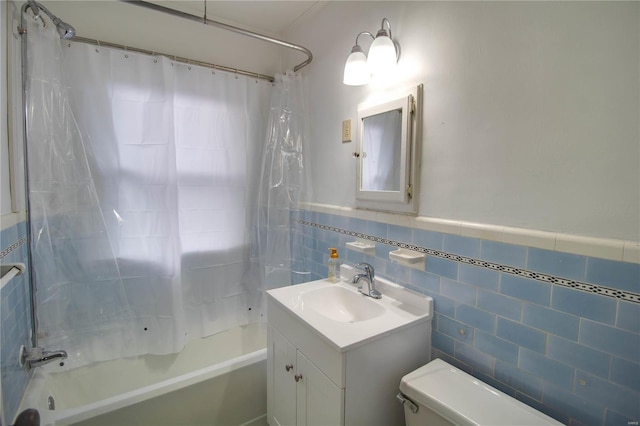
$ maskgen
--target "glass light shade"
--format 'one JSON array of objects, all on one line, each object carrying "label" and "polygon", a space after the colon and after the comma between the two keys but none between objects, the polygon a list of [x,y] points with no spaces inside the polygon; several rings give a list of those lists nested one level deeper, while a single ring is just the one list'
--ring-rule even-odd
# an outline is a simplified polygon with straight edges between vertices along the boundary
[{"label": "glass light shade", "polygon": [[361,51],[356,50],[351,53],[347,59],[344,70],[343,83],[346,85],[356,86],[368,84],[371,78],[371,74],[366,55]]},{"label": "glass light shade", "polygon": [[368,58],[368,63],[372,73],[377,75],[382,74],[386,74],[395,68],[397,62],[396,49],[392,40],[388,36],[382,35],[378,35],[373,42],[370,48]]}]

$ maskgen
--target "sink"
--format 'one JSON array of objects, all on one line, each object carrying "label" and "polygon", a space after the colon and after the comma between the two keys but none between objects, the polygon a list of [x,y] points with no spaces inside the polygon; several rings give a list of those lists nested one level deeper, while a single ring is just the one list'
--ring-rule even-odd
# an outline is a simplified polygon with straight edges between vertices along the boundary
[{"label": "sink", "polygon": [[296,285],[291,285],[267,291],[269,324],[281,324],[284,329],[292,316],[299,319],[313,332],[319,335],[335,349],[341,352],[345,352],[375,339],[421,323],[431,322],[433,314],[433,298],[402,287],[383,278],[376,278],[376,287],[382,294],[382,299],[374,299],[360,294],[355,285],[346,282],[332,283],[325,279]]},{"label": "sink", "polygon": [[344,323],[352,323],[369,320],[384,314],[385,310],[383,306],[375,303],[372,299],[339,286],[327,286],[304,293],[301,297],[302,303],[308,308],[332,320]]}]

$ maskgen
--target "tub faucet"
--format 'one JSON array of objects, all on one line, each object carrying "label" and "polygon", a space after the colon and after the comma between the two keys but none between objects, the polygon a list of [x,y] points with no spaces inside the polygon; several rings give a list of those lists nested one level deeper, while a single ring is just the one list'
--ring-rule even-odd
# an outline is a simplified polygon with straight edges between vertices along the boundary
[{"label": "tub faucet", "polygon": [[21,358],[23,364],[29,369],[44,365],[59,359],[66,359],[68,356],[67,352],[63,350],[45,350],[42,348],[38,347],[27,349],[23,347]]},{"label": "tub faucet", "polygon": [[366,281],[366,287],[363,283],[357,290],[364,295],[377,299],[381,299],[382,295],[379,291],[375,289],[375,274],[373,266],[364,262],[357,264],[357,267],[362,269],[365,272],[355,275],[352,282],[356,284],[363,279]]}]

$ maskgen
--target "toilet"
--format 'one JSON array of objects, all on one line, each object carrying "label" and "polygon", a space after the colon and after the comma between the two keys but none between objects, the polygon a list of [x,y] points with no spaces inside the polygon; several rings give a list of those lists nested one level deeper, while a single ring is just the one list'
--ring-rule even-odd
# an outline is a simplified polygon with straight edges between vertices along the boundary
[{"label": "toilet", "polygon": [[436,359],[401,378],[399,398],[404,406],[406,426],[448,425],[561,425],[561,423],[484,383],[440,359]]}]

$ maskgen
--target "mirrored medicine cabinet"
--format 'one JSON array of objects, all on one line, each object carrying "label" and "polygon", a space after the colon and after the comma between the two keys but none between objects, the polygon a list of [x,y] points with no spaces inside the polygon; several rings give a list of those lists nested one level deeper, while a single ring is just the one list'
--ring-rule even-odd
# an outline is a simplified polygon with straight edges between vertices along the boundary
[{"label": "mirrored medicine cabinet", "polygon": [[367,209],[412,214],[417,213],[418,202],[417,201],[419,177],[423,85],[419,85],[398,95],[386,98],[374,104],[368,103],[358,105],[358,125],[357,150],[354,154],[357,161],[356,174],[356,207]]}]

